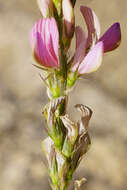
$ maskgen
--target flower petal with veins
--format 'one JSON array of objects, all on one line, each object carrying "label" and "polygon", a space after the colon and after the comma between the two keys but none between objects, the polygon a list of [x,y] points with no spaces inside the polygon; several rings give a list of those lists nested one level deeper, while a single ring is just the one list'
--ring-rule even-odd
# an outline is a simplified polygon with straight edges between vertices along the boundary
[{"label": "flower petal with veins", "polygon": [[57,64],[55,60],[51,55],[47,49],[42,39],[40,34],[38,33],[36,33],[35,36],[34,43],[34,47],[33,51],[35,60],[42,65],[46,67],[57,67]]},{"label": "flower petal with veins", "polygon": [[31,47],[32,47],[34,55],[35,58],[38,63],[46,67],[49,67],[58,68],[59,66],[58,50],[59,46],[59,37],[58,30],[56,22],[54,18],[43,18],[45,19],[41,19],[37,22],[35,24],[32,29],[30,36]]}]

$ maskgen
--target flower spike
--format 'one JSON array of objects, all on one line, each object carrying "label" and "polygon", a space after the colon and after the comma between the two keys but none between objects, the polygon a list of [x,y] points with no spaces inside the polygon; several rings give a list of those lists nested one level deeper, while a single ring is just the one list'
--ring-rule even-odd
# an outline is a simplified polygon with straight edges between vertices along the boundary
[{"label": "flower spike", "polygon": [[[30,34],[30,41],[34,57],[36,61],[39,65],[34,65],[38,68],[44,70],[44,77],[41,77],[45,84],[47,89],[47,94],[50,102],[44,107],[43,112],[46,121],[46,125],[45,129],[49,136],[42,143],[42,148],[47,159],[48,171],[50,178],[51,186],[53,190],[66,190],[71,189],[70,185],[74,173],[81,161],[88,151],[91,144],[91,140],[89,134],[89,123],[92,116],[92,111],[89,107],[82,104],[76,104],[75,107],[80,113],[80,118],[76,121],[71,120],[70,116],[67,112],[68,94],[72,90],[75,83],[82,75],[96,71],[101,64],[104,52],[107,52],[112,50],[119,46],[121,39],[120,23],[115,23],[100,37],[100,24],[96,15],[92,9],[81,5],[80,10],[84,18],[88,32],[87,36],[79,25],[75,27],[75,22],[74,7],[77,0],[36,0],[38,4],[43,17],[42,19],[35,23]],[[76,39],[75,52],[72,56],[69,51],[74,33]],[[81,180],[76,180],[74,190],[79,190],[86,179],[82,178]]]}]

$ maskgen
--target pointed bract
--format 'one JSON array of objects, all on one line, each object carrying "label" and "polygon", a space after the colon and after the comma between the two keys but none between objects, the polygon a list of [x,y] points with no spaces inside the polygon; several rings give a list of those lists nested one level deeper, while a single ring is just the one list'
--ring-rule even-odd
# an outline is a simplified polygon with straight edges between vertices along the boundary
[{"label": "pointed bract", "polygon": [[120,24],[118,23],[114,23],[104,34],[100,39],[99,41],[102,41],[104,45],[104,52],[107,52],[113,50],[119,46],[121,41],[121,35]]},{"label": "pointed bract", "polygon": [[58,47],[59,49],[59,37],[58,30],[56,22],[54,18],[43,18],[45,19],[40,19],[39,21],[35,23],[32,29],[30,36],[31,48],[32,46],[34,56],[37,62],[43,66],[46,67],[54,68],[58,68],[59,66]]}]

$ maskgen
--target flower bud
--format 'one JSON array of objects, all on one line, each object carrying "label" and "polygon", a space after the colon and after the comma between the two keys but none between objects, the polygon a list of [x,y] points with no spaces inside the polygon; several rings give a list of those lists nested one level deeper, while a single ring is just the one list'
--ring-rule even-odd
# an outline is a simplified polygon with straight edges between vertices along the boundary
[{"label": "flower bud", "polygon": [[53,1],[51,0],[37,0],[38,5],[40,10],[43,17],[48,17],[53,16]]},{"label": "flower bud", "polygon": [[74,32],[74,26],[75,22],[74,11],[72,4],[70,0],[63,0],[62,3],[62,9],[63,13],[64,21],[65,26],[66,34],[68,37],[72,37]]}]

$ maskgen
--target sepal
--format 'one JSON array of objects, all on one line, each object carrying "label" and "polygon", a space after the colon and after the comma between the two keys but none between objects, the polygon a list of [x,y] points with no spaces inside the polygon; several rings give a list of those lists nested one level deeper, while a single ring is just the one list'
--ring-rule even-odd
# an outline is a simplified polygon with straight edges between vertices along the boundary
[{"label": "sepal", "polygon": [[62,146],[63,142],[63,125],[59,117],[59,115],[60,115],[62,111],[60,107],[58,106],[64,105],[66,100],[67,99],[63,96],[60,97],[55,99],[54,99],[47,105],[46,106],[44,109],[43,113],[45,117],[47,120],[47,127],[48,125],[47,130],[49,135],[53,140],[56,147],[60,148]]},{"label": "sepal", "polygon": [[74,147],[74,145],[78,135],[78,128],[76,124],[72,121],[69,119],[68,115],[65,115],[60,117],[64,125],[67,130],[67,132],[65,140],[63,146],[62,152],[65,156],[69,158],[72,154]]},{"label": "sepal", "polygon": [[78,77],[78,75],[77,71],[73,72],[68,73],[67,82],[67,87],[69,88],[73,87]]},{"label": "sepal", "polygon": [[62,0],[53,0],[54,5],[57,11],[57,13],[60,17],[61,14],[62,2]]},{"label": "sepal", "polygon": [[47,137],[42,143],[42,148],[45,154],[46,158],[48,162],[49,167],[48,168],[49,174],[51,178],[51,183],[52,181],[51,185],[53,189],[58,189],[59,186],[63,190],[66,185],[66,178],[65,180],[67,173],[67,164],[66,159],[61,153],[58,149],[56,149],[52,140],[50,137]]},{"label": "sepal", "polygon": [[42,141],[42,148],[45,154],[49,167],[51,167],[52,163],[52,161],[54,153],[54,144],[51,138],[49,137],[48,137]]},{"label": "sepal", "polygon": [[83,156],[89,149],[91,143],[90,138],[88,132],[88,127],[90,119],[92,115],[92,110],[88,107],[81,104],[78,104],[74,107],[76,107],[79,112],[80,110],[81,116],[81,120],[77,122],[78,128],[78,135],[76,143],[74,149],[74,151],[72,159],[72,166],[73,170],[75,170],[79,164]]}]

